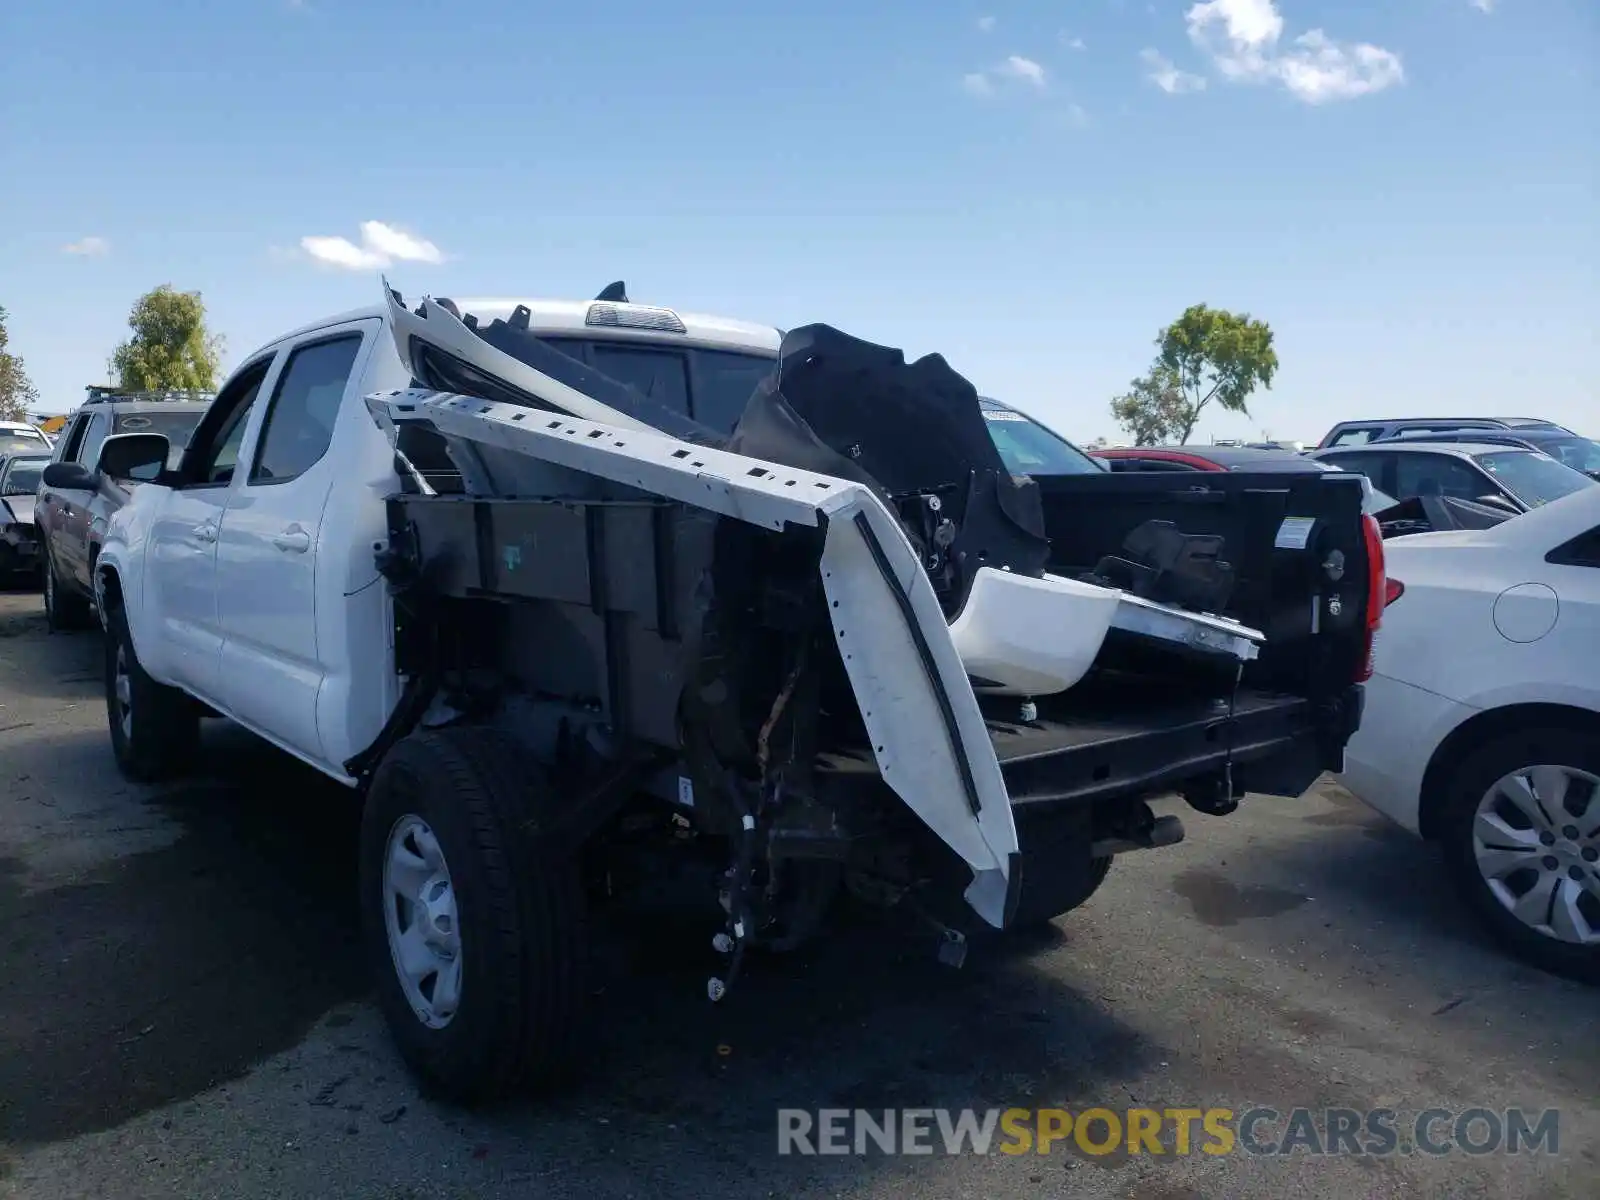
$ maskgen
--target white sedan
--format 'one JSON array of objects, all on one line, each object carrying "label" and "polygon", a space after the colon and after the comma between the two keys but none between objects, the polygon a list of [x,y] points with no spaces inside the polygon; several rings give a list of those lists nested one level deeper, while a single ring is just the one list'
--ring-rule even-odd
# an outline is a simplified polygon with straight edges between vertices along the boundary
[{"label": "white sedan", "polygon": [[1511,950],[1543,968],[1600,982],[1600,487],[1589,488],[1488,529],[1419,534],[1390,539],[1384,545],[1393,607],[1384,609],[1361,728],[1349,745],[1341,783],[1360,799],[1412,832],[1439,844],[1466,899]]}]

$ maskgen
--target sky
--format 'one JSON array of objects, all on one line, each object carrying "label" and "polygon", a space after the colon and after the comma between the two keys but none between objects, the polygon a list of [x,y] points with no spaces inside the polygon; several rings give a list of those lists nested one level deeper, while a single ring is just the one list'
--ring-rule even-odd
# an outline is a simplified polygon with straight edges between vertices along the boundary
[{"label": "sky", "polygon": [[789,327],[819,320],[914,355],[938,352],[979,387],[1080,440],[1117,435],[1107,404],[1149,365],[1159,328],[1199,301],[1265,319],[1275,332],[1281,370],[1245,416],[1207,413],[1197,436],[1317,438],[1338,419],[1407,414],[1545,416],[1600,437],[1600,3],[1590,0],[1027,0],[750,3],[473,4],[444,0],[57,0],[0,4],[0,298],[44,410],[65,411],[100,382],[136,296],[161,282],[201,293],[229,367],[282,331],[380,298],[380,270],[405,294],[586,298],[621,277],[635,300]]}]

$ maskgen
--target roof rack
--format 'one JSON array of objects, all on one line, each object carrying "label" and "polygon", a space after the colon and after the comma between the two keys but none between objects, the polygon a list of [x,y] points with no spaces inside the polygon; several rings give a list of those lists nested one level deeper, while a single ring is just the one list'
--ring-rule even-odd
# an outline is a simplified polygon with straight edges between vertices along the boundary
[{"label": "roof rack", "polygon": [[215,392],[189,389],[136,390],[103,385],[87,385],[84,405],[131,402],[193,402],[210,403],[215,397]]}]

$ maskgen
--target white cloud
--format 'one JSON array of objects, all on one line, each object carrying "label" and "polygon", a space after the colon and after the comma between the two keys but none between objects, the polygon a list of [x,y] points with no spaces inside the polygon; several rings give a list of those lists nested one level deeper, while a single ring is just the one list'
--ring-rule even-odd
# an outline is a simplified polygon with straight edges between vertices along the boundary
[{"label": "white cloud", "polygon": [[73,255],[87,257],[102,257],[109,254],[111,247],[110,242],[105,238],[91,235],[62,247],[63,252]]},{"label": "white cloud", "polygon": [[997,24],[997,18],[991,15],[985,15],[979,17],[976,22],[976,26],[980,32],[987,33],[993,32]]},{"label": "white cloud", "polygon": [[1317,104],[1375,93],[1404,81],[1404,71],[1399,55],[1369,43],[1339,43],[1317,28],[1294,38],[1287,49],[1280,48],[1285,23],[1272,0],[1203,0],[1192,5],[1184,16],[1191,41],[1210,56],[1217,70],[1227,79],[1238,82],[1277,83],[1306,103]]},{"label": "white cloud", "polygon": [[997,74],[1022,81],[1036,88],[1043,88],[1046,84],[1046,72],[1044,67],[1036,61],[1014,54],[1006,59],[997,69]]},{"label": "white cloud", "polygon": [[1086,110],[1080,105],[1074,103],[1068,105],[1064,116],[1069,126],[1079,129],[1087,128],[1091,122]]},{"label": "white cloud", "polygon": [[1276,64],[1276,75],[1290,92],[1306,103],[1318,104],[1376,93],[1404,81],[1404,71],[1399,57],[1391,51],[1367,43],[1335,44],[1318,28],[1295,39],[1294,48],[1279,57]]},{"label": "white cloud", "polygon": [[962,76],[961,86],[969,95],[986,98],[995,94],[997,82],[1020,83],[1034,90],[1043,91],[1047,85],[1047,74],[1045,68],[1037,61],[1017,55],[1012,55],[991,70],[972,72]]},{"label": "white cloud", "polygon": [[1060,42],[1072,50],[1081,51],[1087,48],[1083,37],[1068,34],[1064,30],[1059,36]]},{"label": "white cloud", "polygon": [[435,244],[384,222],[368,220],[361,224],[361,245],[339,236],[308,236],[301,239],[300,246],[312,259],[327,265],[350,270],[375,270],[391,265],[397,261],[437,264],[444,261],[444,255]]},{"label": "white cloud", "polygon": [[361,227],[363,240],[366,245],[393,259],[403,261],[416,261],[434,264],[442,263],[444,256],[435,244],[378,221],[365,221]]},{"label": "white cloud", "polygon": [[1488,14],[1493,12],[1496,0],[1468,0],[1472,7],[1483,13]]},{"label": "white cloud", "polygon": [[1182,70],[1155,49],[1146,47],[1139,56],[1147,67],[1147,77],[1161,90],[1170,95],[1184,94],[1205,90],[1206,80],[1201,76]]}]

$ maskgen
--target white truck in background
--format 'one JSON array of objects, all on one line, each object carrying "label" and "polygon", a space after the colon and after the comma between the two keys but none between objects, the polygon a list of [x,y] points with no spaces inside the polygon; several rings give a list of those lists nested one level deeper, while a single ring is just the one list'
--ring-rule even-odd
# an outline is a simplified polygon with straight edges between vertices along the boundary
[{"label": "white truck in background", "polygon": [[404,302],[386,286],[385,304],[306,325],[249,356],[224,385],[174,469],[158,434],[109,437],[98,458],[102,474],[149,479],[112,518],[93,576],[106,636],[107,721],[118,766],[135,780],[167,779],[192,764],[203,716],[225,715],[354,790],[365,805],[358,865],[367,938],[383,1009],[408,1064],[433,1090],[462,1102],[497,1097],[520,1082],[563,1077],[582,1047],[584,911],[653,870],[692,878],[706,898],[714,1001],[732,984],[749,949],[780,951],[817,934],[841,891],[921,912],[948,962],[965,958],[964,913],[1000,930],[1047,921],[1088,899],[1118,854],[1180,841],[1182,824],[1149,804],[1174,792],[1210,815],[1232,812],[1245,790],[1294,797],[1344,760],[1384,596],[1381,541],[1355,480],[1325,471],[1193,480],[1109,474],[1022,414],[985,400],[936,357],[913,362],[823,326],[778,330],[629,303],[619,284],[589,302]]}]

